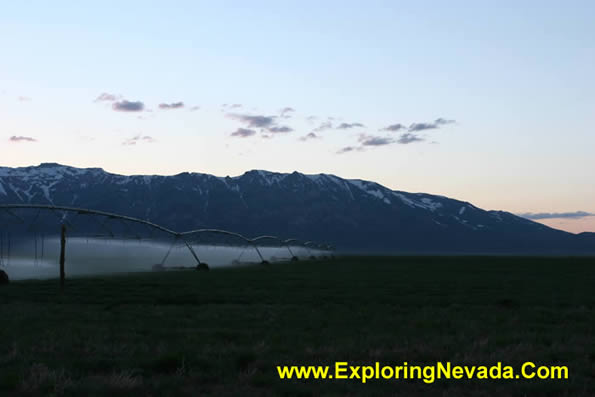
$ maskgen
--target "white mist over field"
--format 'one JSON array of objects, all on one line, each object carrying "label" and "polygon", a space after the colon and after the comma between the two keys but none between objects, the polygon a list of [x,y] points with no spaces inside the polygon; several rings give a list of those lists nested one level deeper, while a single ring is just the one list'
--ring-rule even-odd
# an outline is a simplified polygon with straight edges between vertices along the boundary
[{"label": "white mist over field", "polygon": [[[153,266],[163,263],[165,270],[182,267],[195,267],[197,263],[190,251],[184,244],[179,242],[172,247],[172,241],[157,242],[150,240],[130,240],[95,238],[74,238],[67,239],[65,261],[66,278],[107,274],[153,271]],[[44,239],[42,246],[41,241],[27,240],[14,242],[9,256],[5,247],[0,268],[6,272],[11,280],[51,278],[59,277],[59,262],[60,246],[58,237]],[[253,263],[260,263],[261,260],[255,248],[250,246],[225,246],[192,244],[192,247],[201,261],[208,264],[212,268],[247,265]],[[288,247],[258,247],[264,259],[271,262],[280,261],[289,261],[291,257],[290,250],[295,256],[304,257],[318,254],[303,247]],[[166,253],[172,248],[165,261]]]}]

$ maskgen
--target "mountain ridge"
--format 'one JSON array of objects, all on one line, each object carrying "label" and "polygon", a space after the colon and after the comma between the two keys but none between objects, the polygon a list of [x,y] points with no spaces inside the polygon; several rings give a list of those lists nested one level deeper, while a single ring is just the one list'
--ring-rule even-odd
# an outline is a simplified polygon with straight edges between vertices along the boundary
[{"label": "mountain ridge", "polygon": [[504,211],[486,211],[468,202],[426,193],[411,193],[390,189],[375,182],[356,179],[346,179],[329,174],[280,173],[262,170],[251,170],[237,176],[218,177],[209,174],[184,172],[173,175],[121,175],[107,172],[101,168],[77,168],[54,163],[44,163],[38,166],[10,168],[0,166],[0,204],[22,203],[64,205],[98,209],[146,219],[180,231],[205,227],[232,230],[248,235],[271,234],[330,242],[342,250],[364,252],[429,253],[587,253],[595,252],[591,236],[580,236],[554,229]]}]

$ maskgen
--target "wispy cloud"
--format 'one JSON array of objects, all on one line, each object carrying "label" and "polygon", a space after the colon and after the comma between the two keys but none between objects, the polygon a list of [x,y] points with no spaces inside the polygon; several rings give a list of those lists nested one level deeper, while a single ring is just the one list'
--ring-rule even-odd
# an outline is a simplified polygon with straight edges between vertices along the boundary
[{"label": "wispy cloud", "polygon": [[409,126],[408,131],[411,132],[418,132],[426,130],[437,129],[442,126],[455,123],[457,121],[442,118],[438,118],[433,122],[428,123],[426,122],[418,123],[414,123]]},{"label": "wispy cloud", "polygon": [[322,132],[333,128],[333,125],[331,121],[324,121],[317,127],[313,129],[313,132],[316,133],[320,133]]},{"label": "wispy cloud", "polygon": [[397,140],[397,143],[402,144],[408,144],[416,142],[420,142],[424,140],[424,139],[415,134],[408,133],[404,133],[406,134],[402,134]]},{"label": "wispy cloud", "polygon": [[355,122],[357,123],[342,123],[340,124],[335,128],[340,129],[346,129],[359,128],[366,127],[361,123]]},{"label": "wispy cloud", "polygon": [[451,120],[442,118],[437,118],[434,123],[437,125],[444,125],[456,123],[456,121],[455,120]]},{"label": "wispy cloud", "polygon": [[247,127],[252,128],[267,128],[272,127],[275,123],[276,116],[252,115],[229,113],[228,117],[246,124]]},{"label": "wispy cloud", "polygon": [[280,117],[283,118],[289,118],[291,117],[291,113],[295,112],[295,109],[291,107],[285,107],[280,110]]},{"label": "wispy cloud", "polygon": [[159,108],[164,110],[175,109],[180,109],[184,107],[184,102],[175,102],[173,103],[162,103],[158,105]]},{"label": "wispy cloud", "polygon": [[406,130],[410,132],[419,132],[428,130],[437,129],[443,126],[450,124],[456,123],[456,121],[454,120],[442,118],[438,118],[432,122],[419,122],[410,124],[408,127],[401,123],[392,124],[380,129],[380,131],[398,132]]},{"label": "wispy cloud", "polygon": [[[279,116],[254,115],[233,113],[228,113],[227,117],[240,122],[244,124],[244,128],[239,128],[236,132],[232,133],[232,136],[239,136],[244,137],[253,136],[256,134],[256,130],[259,130],[262,138],[270,138],[278,134],[285,134],[293,131],[293,128],[286,125],[278,125]],[[252,131],[254,133],[249,133],[248,131]]]},{"label": "wispy cloud", "polygon": [[294,130],[290,127],[286,126],[276,126],[266,129],[270,132],[273,133],[288,133],[293,131]]},{"label": "wispy cloud", "polygon": [[112,109],[116,111],[127,112],[139,112],[144,110],[144,103],[140,101],[133,101],[123,100],[118,102],[114,102],[112,105]]},{"label": "wispy cloud", "polygon": [[122,145],[129,146],[136,145],[139,143],[151,143],[155,142],[155,139],[150,136],[147,136],[137,135],[123,142]]},{"label": "wispy cloud", "polygon": [[381,146],[388,145],[394,143],[394,140],[390,137],[375,136],[364,134],[360,134],[358,141],[359,141],[362,146]]},{"label": "wispy cloud", "polygon": [[122,144],[128,146],[132,145],[136,145],[138,143],[154,143],[155,139],[151,136],[147,136],[137,135],[123,142]]},{"label": "wispy cloud", "polygon": [[193,112],[199,110],[200,108],[200,106],[193,106],[189,108],[189,111]]},{"label": "wispy cloud", "polygon": [[414,123],[409,126],[408,130],[411,132],[418,132],[433,129],[437,129],[438,127],[439,126],[434,123]]},{"label": "wispy cloud", "polygon": [[112,102],[117,100],[121,98],[121,96],[119,96],[112,94],[104,92],[105,93],[101,93],[94,101],[95,102]]},{"label": "wispy cloud", "polygon": [[383,136],[364,134],[359,134],[358,140],[359,144],[358,146],[348,146],[341,149],[336,153],[340,153],[338,154],[354,151],[361,151],[368,147],[376,147],[385,146],[393,144],[407,144],[415,142],[423,141],[424,139],[414,134],[409,133],[405,133],[396,139],[390,136]]},{"label": "wispy cloud", "polygon": [[221,105],[221,111],[223,112],[231,110],[243,108],[243,105],[238,103],[234,104],[229,104],[225,103]]},{"label": "wispy cloud", "polygon": [[9,139],[10,142],[16,142],[14,143],[23,142],[36,142],[38,141],[34,138],[25,136],[11,136]]},{"label": "wispy cloud", "polygon": [[362,151],[363,149],[362,147],[356,146],[346,146],[337,151],[337,154],[342,154],[350,152],[358,151]]},{"label": "wispy cloud", "polygon": [[407,128],[405,125],[398,123],[394,124],[393,124],[379,130],[381,131],[398,132],[402,130],[406,130]]},{"label": "wispy cloud", "polygon": [[17,99],[18,101],[23,102],[28,102],[32,100],[30,97],[26,96],[18,96]]},{"label": "wispy cloud", "polygon": [[550,219],[577,219],[586,217],[595,216],[595,213],[593,213],[582,211],[576,211],[574,212],[550,213],[523,213],[518,215],[525,218],[533,220]]},{"label": "wispy cloud", "polygon": [[321,137],[312,132],[306,135],[299,138],[300,141],[305,141],[313,139],[320,139]]},{"label": "wispy cloud", "polygon": [[256,134],[256,131],[252,129],[240,128],[238,128],[238,129],[230,134],[233,137],[237,137],[244,138],[248,137],[253,136]]}]

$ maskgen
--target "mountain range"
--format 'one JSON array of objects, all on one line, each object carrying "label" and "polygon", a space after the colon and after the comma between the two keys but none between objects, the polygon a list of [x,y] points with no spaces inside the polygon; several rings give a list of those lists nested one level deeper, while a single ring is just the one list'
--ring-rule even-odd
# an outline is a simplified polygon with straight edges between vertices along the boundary
[{"label": "mountain range", "polygon": [[224,229],[250,236],[267,234],[331,243],[341,252],[425,254],[595,254],[595,233],[574,234],[554,229],[504,211],[483,210],[467,202],[436,195],[392,190],[374,182],[355,179],[345,179],[329,174],[308,175],[296,172],[285,174],[254,169],[236,177],[220,177],[199,173],[183,173],[171,176],[147,175],[124,176],[107,172],[100,168],[78,168],[52,163],[45,163],[38,166],[14,168],[0,167],[0,204],[46,204],[96,209],[145,219],[178,231],[206,228]]}]

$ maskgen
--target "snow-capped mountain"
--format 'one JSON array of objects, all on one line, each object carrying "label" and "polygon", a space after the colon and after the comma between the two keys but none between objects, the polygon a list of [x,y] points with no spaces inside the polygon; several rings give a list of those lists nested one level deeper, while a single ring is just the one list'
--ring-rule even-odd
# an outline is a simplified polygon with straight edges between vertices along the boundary
[{"label": "snow-capped mountain", "polygon": [[266,234],[329,242],[344,250],[361,251],[417,253],[461,252],[508,253],[574,253],[595,252],[595,245],[591,239],[552,229],[538,223],[501,211],[485,211],[466,202],[429,194],[394,191],[373,182],[341,178],[327,174],[307,175],[296,172],[286,174],[255,170],[236,177],[219,177],[198,173],[183,173],[172,176],[143,175],[127,176],[108,173],[99,168],[83,169],[50,163],[32,167],[12,168],[0,167],[0,204],[28,203],[61,205],[97,209],[147,219],[178,231],[202,228],[221,228],[252,236]]}]

